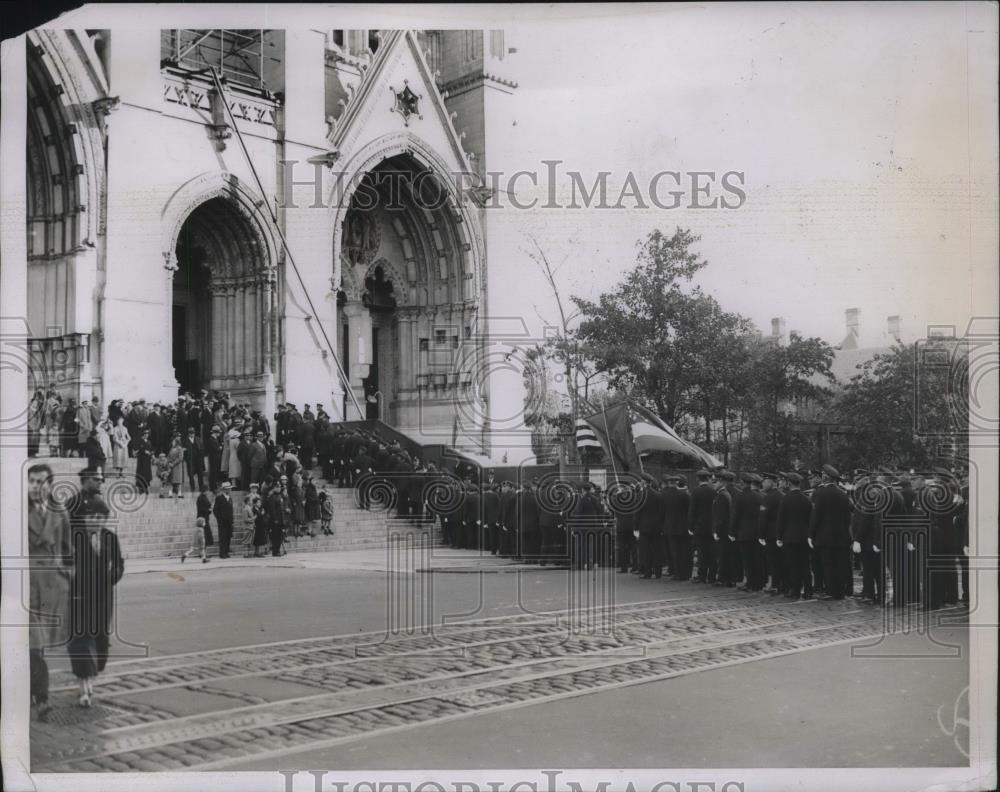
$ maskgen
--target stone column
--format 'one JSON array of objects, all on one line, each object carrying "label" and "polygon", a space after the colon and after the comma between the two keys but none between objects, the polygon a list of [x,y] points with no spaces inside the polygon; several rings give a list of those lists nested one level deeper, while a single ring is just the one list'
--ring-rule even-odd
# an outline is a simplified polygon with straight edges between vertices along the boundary
[{"label": "stone column", "polygon": [[346,419],[351,420],[364,419],[364,393],[363,380],[368,376],[372,359],[371,342],[372,344],[371,316],[366,306],[359,300],[351,300],[344,305],[344,315],[348,321],[348,326],[350,357],[350,370],[346,372],[355,395],[361,406],[362,412],[359,416],[352,400],[348,396],[347,413]]},{"label": "stone column", "polygon": [[265,272],[262,281],[262,289],[263,293],[262,302],[261,342],[262,346],[262,365],[263,373],[267,375],[273,374],[273,299],[275,270],[271,268]]},{"label": "stone column", "polygon": [[163,352],[165,357],[164,370],[170,373],[170,377],[173,381],[175,392],[179,385],[176,381],[176,374],[173,369],[172,359],[173,299],[174,277],[178,269],[177,259],[174,251],[163,252],[165,277],[164,304],[166,308],[163,318],[165,322]]},{"label": "stone column", "polygon": [[234,296],[236,307],[236,316],[235,337],[236,357],[234,374],[243,377],[247,372],[247,364],[248,346],[246,342],[247,325],[246,302],[246,283],[242,280],[234,285]]},{"label": "stone column", "polygon": [[211,358],[210,363],[212,375],[212,379],[217,379],[221,373],[223,362],[222,331],[224,314],[223,297],[220,286],[216,283],[212,283],[209,287],[211,298],[211,315],[208,327],[211,337]]}]

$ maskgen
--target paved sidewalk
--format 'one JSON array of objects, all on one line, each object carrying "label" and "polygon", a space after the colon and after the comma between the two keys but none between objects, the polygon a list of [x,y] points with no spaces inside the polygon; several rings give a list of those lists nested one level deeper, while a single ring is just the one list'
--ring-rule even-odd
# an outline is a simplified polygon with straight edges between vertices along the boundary
[{"label": "paved sidewalk", "polygon": [[410,570],[405,563],[390,564],[390,548],[343,550],[327,552],[291,553],[281,557],[268,556],[259,558],[232,556],[225,560],[214,558],[204,565],[197,556],[190,557],[182,564],[179,556],[157,559],[131,559],[126,561],[125,574],[160,572],[209,572],[213,570],[252,567],[268,567],[383,572],[387,571],[457,573],[499,573],[529,570],[536,571],[566,569],[561,566],[525,564],[474,551],[435,547],[427,557],[415,551],[416,562]]}]

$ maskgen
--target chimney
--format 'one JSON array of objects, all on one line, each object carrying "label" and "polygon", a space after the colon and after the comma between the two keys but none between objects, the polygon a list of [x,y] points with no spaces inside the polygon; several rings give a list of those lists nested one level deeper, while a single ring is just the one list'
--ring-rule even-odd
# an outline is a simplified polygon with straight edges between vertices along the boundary
[{"label": "chimney", "polygon": [[845,315],[846,317],[846,328],[849,334],[853,334],[856,338],[859,334],[859,322],[860,310],[856,308],[846,309]]},{"label": "chimney", "polygon": [[774,341],[780,346],[786,345],[785,329],[786,325],[784,318],[780,317],[776,317],[771,320],[772,329],[771,336]]},{"label": "chimney", "polygon": [[899,342],[901,337],[900,326],[901,321],[899,315],[895,315],[887,317],[887,333],[894,341]]}]

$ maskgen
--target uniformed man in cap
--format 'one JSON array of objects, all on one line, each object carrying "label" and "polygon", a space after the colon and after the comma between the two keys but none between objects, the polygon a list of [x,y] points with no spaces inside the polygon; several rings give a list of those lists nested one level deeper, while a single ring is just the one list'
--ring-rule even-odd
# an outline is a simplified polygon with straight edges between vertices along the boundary
[{"label": "uniformed man in cap", "polygon": [[732,519],[733,505],[737,492],[735,485],[735,474],[730,471],[721,471],[718,476],[721,482],[713,502],[712,522],[718,568],[716,586],[735,586],[740,562],[734,535]]},{"label": "uniformed man in cap", "polygon": [[671,579],[676,580],[687,581],[691,579],[693,562],[691,537],[688,521],[690,508],[691,496],[687,489],[679,487],[685,480],[683,476],[676,474],[671,474],[663,477],[667,486],[662,495],[664,503],[664,530],[670,554],[671,566]]},{"label": "uniformed man in cap", "polygon": [[690,498],[688,522],[689,530],[693,537],[698,561],[698,576],[692,578],[692,582],[705,583],[713,583],[716,575],[716,560],[715,545],[712,533],[712,506],[716,493],[711,483],[712,475],[708,469],[701,469],[696,474],[698,482]]},{"label": "uniformed man in cap", "polygon": [[528,563],[538,563],[540,559],[539,508],[536,489],[538,482],[538,478],[533,478],[525,483],[523,490],[519,493],[517,507],[520,531],[518,552]]},{"label": "uniformed man in cap", "polygon": [[637,513],[635,531],[638,535],[638,547],[639,563],[643,579],[658,578],[662,576],[662,560],[660,550],[660,542],[663,520],[663,501],[659,492],[655,487],[655,480],[651,474],[644,472],[639,484],[640,496],[642,500]]},{"label": "uniformed man in cap", "polygon": [[761,536],[761,518],[762,500],[755,486],[759,480],[755,473],[745,472],[741,477],[743,485],[733,502],[732,522],[734,527],[733,534],[739,547],[742,564],[744,582],[739,590],[746,591],[760,591],[763,586],[759,540]]},{"label": "uniformed man in cap", "polygon": [[614,497],[609,498],[609,505],[614,517],[616,540],[616,549],[618,572],[625,573],[638,571],[638,563],[635,559],[636,553],[636,513],[633,493],[634,489],[633,485],[627,483],[622,485]]},{"label": "uniformed man in cap", "polygon": [[779,506],[777,522],[777,545],[781,550],[784,557],[788,583],[785,596],[792,599],[801,598],[807,600],[813,598],[813,580],[808,541],[812,510],[813,506],[811,501],[801,490],[802,478],[797,472],[786,472],[784,477],[788,483],[788,489]]},{"label": "uniformed man in cap", "polygon": [[762,538],[764,546],[766,575],[769,579],[769,586],[764,590],[773,595],[783,594],[786,588],[783,559],[781,549],[777,546],[778,536],[777,516],[784,493],[778,487],[779,476],[773,473],[764,473],[762,477],[763,482],[762,487]]},{"label": "uniformed man in cap", "polygon": [[867,603],[885,605],[885,590],[886,578],[883,548],[884,544],[883,513],[891,502],[892,494],[889,476],[861,477],[855,481],[854,509],[852,523],[853,550],[860,557],[862,566],[862,586],[861,599]]},{"label": "uniformed man in cap", "polygon": [[822,467],[822,482],[813,494],[813,508],[810,525],[810,541],[813,548],[819,551],[824,574],[826,599],[842,599],[850,593],[853,587],[851,556],[852,540],[850,530],[852,509],[849,497],[837,484],[840,478],[839,473],[832,465],[827,464]]}]

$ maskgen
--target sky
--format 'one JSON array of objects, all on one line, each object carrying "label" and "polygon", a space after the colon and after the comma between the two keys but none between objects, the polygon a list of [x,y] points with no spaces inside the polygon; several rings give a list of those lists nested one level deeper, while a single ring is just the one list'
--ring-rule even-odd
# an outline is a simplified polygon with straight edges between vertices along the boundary
[{"label": "sky", "polygon": [[[613,287],[634,260],[636,242],[656,227],[667,233],[681,225],[702,236],[697,249],[710,263],[696,280],[727,309],[744,314],[767,332],[772,317],[784,317],[788,328],[838,343],[845,334],[845,308],[860,308],[862,345],[883,343],[887,315],[901,315],[904,336],[919,337],[928,324],[964,326],[995,290],[997,209],[996,102],[996,7],[961,4],[772,4],[583,8],[580,18],[506,24],[507,45],[517,49],[504,66],[520,85],[487,133],[488,167],[509,172],[522,168],[545,173],[543,159],[561,159],[560,172],[578,170],[588,185],[599,171],[610,171],[609,184],[621,185],[630,170],[642,186],[658,171],[743,171],[747,201],[736,210],[592,209],[493,210],[488,221],[491,255],[490,301],[493,314],[523,315],[535,328],[558,317],[543,281],[524,252],[532,235],[554,262],[566,261],[558,276],[564,292],[592,298]],[[536,191],[522,178],[516,193],[522,203],[545,195],[545,183]],[[569,177],[562,177],[556,193],[567,197]]]}]

